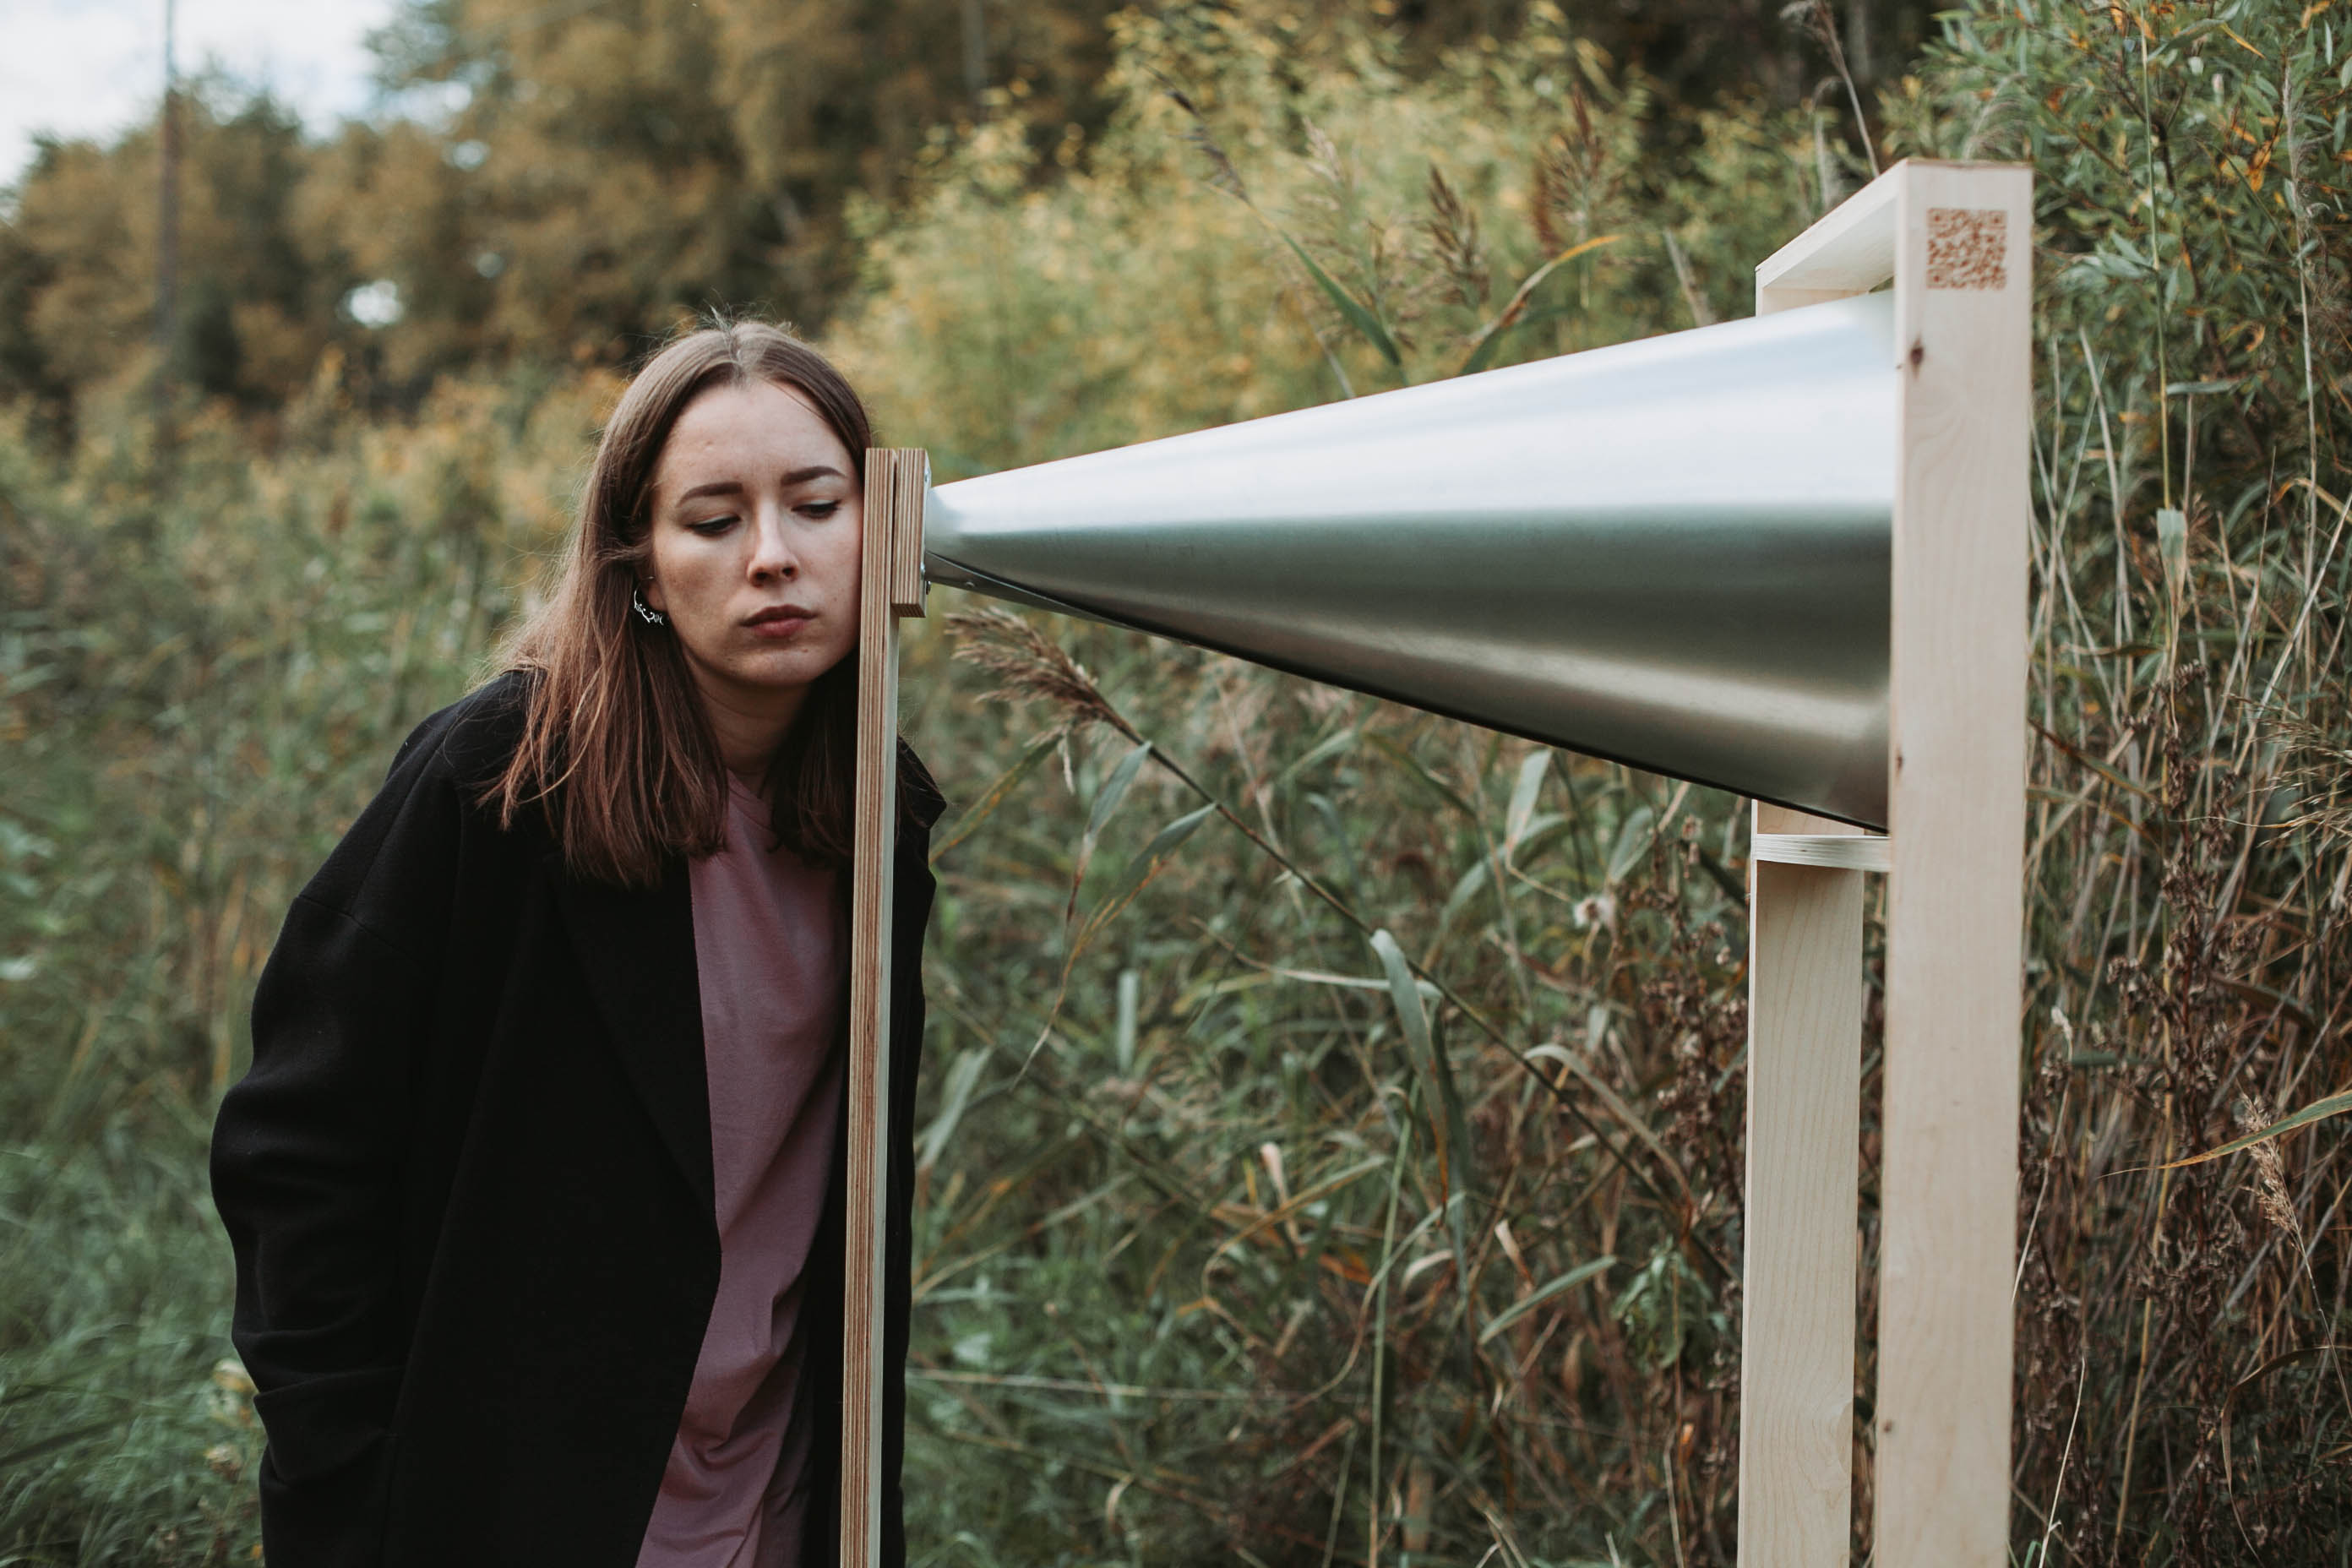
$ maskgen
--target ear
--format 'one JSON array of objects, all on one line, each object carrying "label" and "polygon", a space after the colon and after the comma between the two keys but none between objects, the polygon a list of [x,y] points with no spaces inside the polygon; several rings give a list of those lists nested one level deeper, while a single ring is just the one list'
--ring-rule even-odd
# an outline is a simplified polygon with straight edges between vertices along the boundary
[{"label": "ear", "polygon": [[647,607],[658,613],[667,614],[667,609],[665,594],[658,581],[653,576],[648,575],[638,580],[640,595]]}]

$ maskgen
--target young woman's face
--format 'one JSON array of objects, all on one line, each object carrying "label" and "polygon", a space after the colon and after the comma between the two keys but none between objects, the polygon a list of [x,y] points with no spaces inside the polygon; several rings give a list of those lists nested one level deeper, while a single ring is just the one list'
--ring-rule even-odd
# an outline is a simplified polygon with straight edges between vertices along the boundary
[{"label": "young woman's face", "polygon": [[656,465],[650,504],[650,547],[642,593],[647,605],[667,615],[706,700],[749,713],[794,710],[806,687],[854,650],[857,634],[862,500],[852,456],[808,399],[795,388],[758,382],[714,387],[696,396],[677,420]]}]

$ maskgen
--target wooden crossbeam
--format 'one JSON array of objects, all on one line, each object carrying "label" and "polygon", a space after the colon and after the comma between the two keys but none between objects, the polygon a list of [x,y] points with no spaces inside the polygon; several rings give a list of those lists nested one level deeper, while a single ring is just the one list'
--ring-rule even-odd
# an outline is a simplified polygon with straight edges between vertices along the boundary
[{"label": "wooden crossbeam", "polygon": [[1841,833],[1753,833],[1751,840],[1751,858],[1759,861],[1884,873],[1891,868],[1891,841],[1885,837],[1848,831]]}]

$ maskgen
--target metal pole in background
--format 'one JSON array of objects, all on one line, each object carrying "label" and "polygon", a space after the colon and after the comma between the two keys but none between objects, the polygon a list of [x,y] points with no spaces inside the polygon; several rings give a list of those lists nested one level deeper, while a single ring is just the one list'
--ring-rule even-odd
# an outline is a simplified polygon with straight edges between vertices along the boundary
[{"label": "metal pole in background", "polygon": [[155,456],[159,488],[168,483],[170,454],[174,444],[172,421],[174,389],[179,211],[178,184],[180,149],[174,44],[177,0],[163,0],[163,88],[159,114],[159,226],[153,333],[156,360],[153,378]]},{"label": "metal pole in background", "polygon": [[987,51],[983,0],[962,0],[961,15],[963,68],[967,91],[975,121],[986,119]]}]

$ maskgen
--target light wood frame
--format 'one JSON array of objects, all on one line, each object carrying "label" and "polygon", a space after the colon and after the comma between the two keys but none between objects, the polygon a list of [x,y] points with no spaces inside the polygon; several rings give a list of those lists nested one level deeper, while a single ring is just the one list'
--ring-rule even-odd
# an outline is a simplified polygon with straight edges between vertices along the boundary
[{"label": "light wood frame", "polygon": [[897,788],[898,666],[900,619],[923,615],[922,517],[929,470],[922,449],[869,448],[865,458],[860,578],[856,806],[851,897],[851,983],[847,1098],[842,1447],[839,1500],[840,1563],[863,1565],[878,1562],[882,1384],[877,1374],[884,1311],[888,1163],[889,1039]]},{"label": "light wood frame", "polygon": [[1874,1560],[1887,1568],[1998,1568],[2007,1558],[2025,784],[2032,174],[2023,165],[1899,163],[1757,268],[1759,315],[1894,286],[1896,438],[1890,625],[1890,839],[1759,803],[1754,814],[1738,1558],[1744,1568],[1806,1568],[1850,1560],[1864,883],[1868,871],[1887,871],[1877,1386],[1874,1405]]},{"label": "light wood frame", "polygon": [[[1763,803],[1754,806],[1738,1551],[1741,1568],[1816,1568],[1850,1558],[1864,876],[1888,873],[1874,1552],[1884,1568],[1997,1568],[2006,1562],[2024,820],[2032,171],[2021,165],[1906,162],[1895,166],[1757,268],[1759,315],[1894,286],[1895,339],[1889,393],[1897,405],[1890,635],[1890,837]],[[867,453],[861,607],[857,815],[854,876],[841,1563],[877,1562],[883,1245],[898,619],[921,613],[920,551],[928,458],[918,448]]]}]

